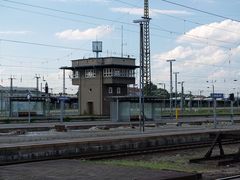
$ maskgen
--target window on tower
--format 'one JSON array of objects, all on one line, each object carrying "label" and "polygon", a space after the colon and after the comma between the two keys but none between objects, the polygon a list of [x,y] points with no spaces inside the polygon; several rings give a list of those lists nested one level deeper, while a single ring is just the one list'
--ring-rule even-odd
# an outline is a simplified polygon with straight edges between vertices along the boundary
[{"label": "window on tower", "polygon": [[108,93],[111,94],[113,93],[113,88],[111,87],[108,88]]},{"label": "window on tower", "polygon": [[103,71],[103,77],[134,77],[135,75],[135,71],[132,69],[115,68],[104,68]]},{"label": "window on tower", "polygon": [[95,78],[96,76],[96,70],[94,69],[86,69],[85,72],[85,78]]},{"label": "window on tower", "polygon": [[73,70],[73,73],[72,78],[74,79],[75,78],[79,78],[79,71],[75,70]]},{"label": "window on tower", "polygon": [[121,88],[119,87],[117,87],[117,94],[121,94]]}]

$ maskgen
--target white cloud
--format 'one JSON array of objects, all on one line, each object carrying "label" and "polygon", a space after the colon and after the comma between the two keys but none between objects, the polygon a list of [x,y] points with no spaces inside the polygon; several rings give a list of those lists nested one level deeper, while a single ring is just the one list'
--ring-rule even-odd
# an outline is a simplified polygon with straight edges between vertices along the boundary
[{"label": "white cloud", "polygon": [[214,79],[223,78],[227,76],[228,75],[228,71],[222,69],[220,70],[219,70],[215,72],[213,72],[213,73],[209,75],[208,79],[210,80]]},{"label": "white cloud", "polygon": [[113,27],[107,26],[97,26],[99,27],[87,29],[82,31],[78,29],[74,30],[70,29],[60,32],[58,32],[55,34],[58,38],[62,39],[73,40],[88,40],[95,39],[97,37],[103,37],[108,35],[113,31]]},{"label": "white cloud", "polygon": [[[232,46],[231,51],[222,47],[220,42],[219,45],[213,46],[204,43],[200,46],[194,46],[191,44],[193,40],[183,35],[178,38],[177,42],[185,45],[179,45],[173,49],[169,51],[154,55],[153,58],[158,60],[175,59],[185,62],[189,61],[197,63],[202,63],[210,65],[218,64],[226,60],[230,56],[232,57],[239,56],[240,52],[240,44],[236,47]],[[240,29],[240,23],[234,22],[230,20],[226,20],[218,23],[213,23],[206,25],[197,27],[193,29],[186,33],[186,34],[194,36],[202,37],[210,39],[222,40],[231,42],[240,41],[240,37],[237,33],[225,32],[224,29],[230,29],[234,32],[237,32],[237,29]],[[216,28],[209,28],[209,26],[214,27]]]},{"label": "white cloud", "polygon": [[[240,27],[240,23],[238,22],[233,21],[229,20],[225,20],[221,22],[216,22],[200,26],[197,27],[185,33],[186,35],[181,36],[178,38],[178,42],[182,43],[183,42],[189,42],[200,41],[198,40],[213,42],[216,44],[216,43],[221,44],[225,42],[232,42],[232,43],[240,41],[239,31]],[[201,38],[196,38],[199,37]]]},{"label": "white cloud", "polygon": [[[174,10],[164,10],[154,9],[150,9],[150,16],[157,16],[159,14],[176,15],[189,15],[190,13],[186,11]],[[111,11],[115,12],[131,14],[132,15],[143,15],[143,8],[123,8],[119,7],[121,8],[111,8]]]},{"label": "white cloud", "polygon": [[154,14],[160,14],[175,15],[189,15],[193,14],[187,11],[181,10],[164,10],[152,9],[151,11],[150,9],[150,14],[152,12]]},{"label": "white cloud", "polygon": [[111,11],[115,12],[124,13],[130,14],[133,15],[143,15],[143,9],[139,8],[111,8]]},{"label": "white cloud", "polygon": [[[152,68],[152,72],[158,75],[154,80],[156,82],[169,81],[169,63],[166,62],[167,59],[176,59],[176,62],[173,63],[173,71],[180,71],[179,78],[192,83],[194,83],[188,86],[192,89],[197,88],[201,88],[201,81],[203,84],[207,80],[217,80],[217,82],[223,82],[225,83],[220,91],[224,91],[232,87],[232,82],[239,74],[239,65],[238,61],[240,57],[240,43],[239,45],[240,38],[239,34],[234,32],[238,32],[240,28],[240,23],[229,20],[225,20],[221,22],[217,22],[200,26],[190,30],[185,33],[194,36],[200,36],[209,40],[210,43],[202,43],[204,39],[198,39],[202,42],[196,46],[194,43],[195,41],[183,35],[177,38],[177,45],[172,49],[168,51],[152,55],[152,61],[154,65]],[[218,41],[214,41],[214,47],[211,42],[210,39],[220,40]],[[229,44],[221,42],[219,41],[226,41],[230,42]],[[222,44],[229,47],[230,48],[224,48]],[[225,84],[228,82],[230,84]],[[217,86],[220,88],[221,86]]]}]

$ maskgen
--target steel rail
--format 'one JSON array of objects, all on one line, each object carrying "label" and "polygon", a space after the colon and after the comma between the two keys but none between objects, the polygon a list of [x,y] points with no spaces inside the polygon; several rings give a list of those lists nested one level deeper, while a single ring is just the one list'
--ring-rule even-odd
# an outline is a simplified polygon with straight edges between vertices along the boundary
[{"label": "steel rail", "polygon": [[[81,159],[88,160],[96,160],[112,158],[128,156],[138,155],[154,153],[160,153],[172,151],[182,150],[191,149],[202,148],[210,146],[212,143],[212,141],[208,140],[210,141],[202,142],[198,142],[183,144],[174,145],[162,146],[151,147],[147,148],[135,149],[129,149],[118,151],[114,151],[104,152],[95,154],[86,154],[81,157]],[[236,144],[240,143],[240,140],[223,140],[222,143],[224,145]]]},{"label": "steel rail", "polygon": [[[181,144],[176,145],[158,146],[146,148],[134,149],[129,149],[112,151],[108,151],[92,153],[76,154],[72,154],[61,156],[44,157],[33,159],[26,160],[6,161],[0,161],[0,166],[12,165],[16,164],[20,164],[34,162],[45,161],[63,159],[72,159],[93,160],[97,160],[114,158],[119,157],[123,157],[136,155],[140,155],[152,153],[159,153],[173,151],[191,149],[202,148],[210,146],[213,142],[209,140],[205,142],[197,142]],[[238,144],[240,143],[240,140],[225,140],[221,142],[223,145]]]}]

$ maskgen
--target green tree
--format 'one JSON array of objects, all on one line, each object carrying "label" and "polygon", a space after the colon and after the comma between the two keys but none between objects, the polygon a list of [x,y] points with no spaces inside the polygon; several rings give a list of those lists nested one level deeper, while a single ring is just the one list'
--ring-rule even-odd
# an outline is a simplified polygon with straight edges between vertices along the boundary
[{"label": "green tree", "polygon": [[[144,95],[147,96],[153,96],[163,98],[165,99],[169,98],[169,95],[168,91],[161,88],[158,88],[157,85],[156,85],[151,82],[151,83],[145,86],[144,89]],[[148,90],[150,85],[150,87],[151,91],[147,93],[147,88]]]}]

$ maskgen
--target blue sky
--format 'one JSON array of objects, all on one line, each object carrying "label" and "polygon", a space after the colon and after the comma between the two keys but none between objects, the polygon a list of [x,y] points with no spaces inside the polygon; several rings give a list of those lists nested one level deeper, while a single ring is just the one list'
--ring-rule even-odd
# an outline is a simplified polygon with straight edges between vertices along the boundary
[{"label": "blue sky", "polygon": [[[55,93],[62,91],[62,73],[59,67],[72,65],[70,60],[85,57],[95,56],[91,51],[91,42],[96,39],[103,41],[103,52],[100,56],[121,56],[121,27],[123,27],[124,54],[136,58],[138,65],[139,51],[139,26],[132,23],[134,19],[139,19],[143,13],[143,0],[27,0],[23,1],[17,0],[10,1],[0,0],[0,40],[0,85],[9,86],[9,76],[14,75],[14,86],[21,86],[32,87],[36,86],[35,74],[39,75],[42,79],[46,80]],[[165,60],[175,58],[176,60],[173,65],[173,71],[179,72],[178,80],[185,82],[185,91],[191,91],[197,95],[201,89],[206,96],[212,91],[206,87],[212,86],[205,81],[214,82],[216,92],[230,93],[240,91],[239,83],[240,79],[240,21],[240,2],[236,0],[171,0],[173,2],[196,8],[229,18],[221,18],[178,6],[159,0],[150,0],[150,15],[152,19],[150,24],[151,38],[151,55],[152,79],[153,83],[166,83],[166,88],[169,89],[169,64]],[[5,40],[9,40],[67,47],[61,48],[48,47],[22,43],[10,42]],[[71,86],[71,80],[67,75],[67,93],[76,93],[77,86]]]}]

